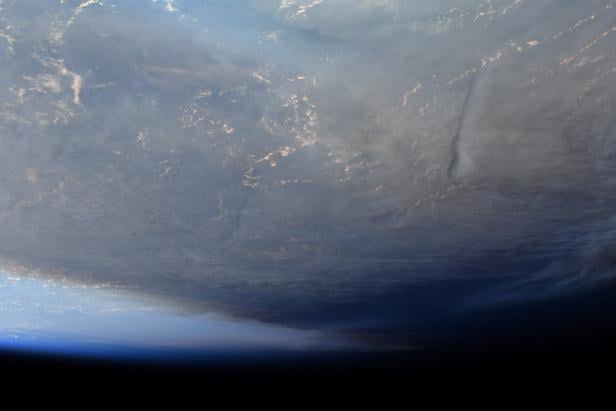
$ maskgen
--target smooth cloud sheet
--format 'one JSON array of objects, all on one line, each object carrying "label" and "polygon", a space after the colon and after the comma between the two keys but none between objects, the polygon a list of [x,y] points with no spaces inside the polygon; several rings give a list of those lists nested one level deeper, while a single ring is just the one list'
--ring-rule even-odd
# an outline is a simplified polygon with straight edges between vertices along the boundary
[{"label": "smooth cloud sheet", "polygon": [[448,1],[334,1],[14,1],[0,1],[0,258],[4,270],[24,276],[36,274],[89,285],[108,284],[169,302],[193,314],[216,309],[231,315],[289,326],[362,332],[385,328],[429,332],[443,318],[505,300],[522,302],[591,287],[611,276],[615,221],[611,217],[614,183],[613,163],[616,17],[613,1]]}]

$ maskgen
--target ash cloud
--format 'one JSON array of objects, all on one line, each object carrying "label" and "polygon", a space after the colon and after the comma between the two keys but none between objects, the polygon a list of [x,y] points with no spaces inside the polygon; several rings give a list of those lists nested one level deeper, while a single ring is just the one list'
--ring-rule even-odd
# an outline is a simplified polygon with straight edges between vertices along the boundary
[{"label": "ash cloud", "polygon": [[[579,237],[613,232],[613,222],[607,218],[613,188],[611,168],[615,61],[612,38],[616,21],[612,1],[418,1],[246,1],[102,2],[6,1],[1,2],[0,47],[4,54],[0,64],[0,255],[6,268],[93,283],[112,283],[197,309],[220,307],[231,313],[273,321],[326,326],[383,323],[420,324],[432,321],[426,307],[439,306],[434,312],[456,312],[475,288],[453,285],[447,289],[456,296],[446,303],[436,297],[445,285],[481,279],[506,283],[543,275],[547,267],[581,257]],[[551,288],[555,272],[541,287]]]}]

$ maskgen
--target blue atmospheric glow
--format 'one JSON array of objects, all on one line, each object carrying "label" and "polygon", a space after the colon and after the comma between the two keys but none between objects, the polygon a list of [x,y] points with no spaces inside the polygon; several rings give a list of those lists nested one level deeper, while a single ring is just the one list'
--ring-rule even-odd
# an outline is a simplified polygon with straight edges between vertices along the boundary
[{"label": "blue atmospheric glow", "polygon": [[225,318],[212,313],[200,314],[188,314],[150,299],[140,298],[122,290],[101,286],[86,286],[44,279],[21,277],[0,272],[0,348],[104,356],[143,356],[187,352],[241,352],[245,349],[256,350],[291,350],[331,349],[343,344],[318,332],[273,326],[253,321],[243,321]]}]

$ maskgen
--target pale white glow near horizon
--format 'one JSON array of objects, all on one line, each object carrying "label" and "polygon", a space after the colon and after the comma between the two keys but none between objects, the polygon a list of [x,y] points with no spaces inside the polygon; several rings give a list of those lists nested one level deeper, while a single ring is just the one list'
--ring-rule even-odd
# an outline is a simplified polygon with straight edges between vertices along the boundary
[{"label": "pale white glow near horizon", "polygon": [[250,321],[229,319],[214,313],[190,314],[156,301],[132,295],[124,290],[102,287],[93,287],[41,279],[22,277],[0,271],[0,341],[11,341],[18,347],[20,342],[42,344],[49,340],[62,341],[73,344],[97,344],[136,348],[154,348],[223,349],[240,350],[244,347],[270,349],[306,349],[335,347],[338,343],[320,333],[307,330],[298,330]]}]

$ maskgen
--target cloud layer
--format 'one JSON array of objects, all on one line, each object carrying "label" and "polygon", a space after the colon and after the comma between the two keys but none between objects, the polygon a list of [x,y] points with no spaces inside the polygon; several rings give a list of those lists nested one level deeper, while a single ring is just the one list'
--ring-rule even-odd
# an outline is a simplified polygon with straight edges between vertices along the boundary
[{"label": "cloud layer", "polygon": [[[5,1],[0,2],[0,141],[0,257],[7,269],[92,283],[111,283],[199,310],[217,307],[238,315],[302,325],[418,324],[463,306],[470,290],[458,284],[485,278],[507,286],[546,277],[536,294],[547,295],[572,276],[590,284],[611,273],[609,253],[615,239],[608,205],[613,196],[613,121],[616,19],[613,1],[425,1],[145,1]],[[438,302],[442,287],[453,291],[449,302]],[[565,264],[579,270],[552,270]]]}]

